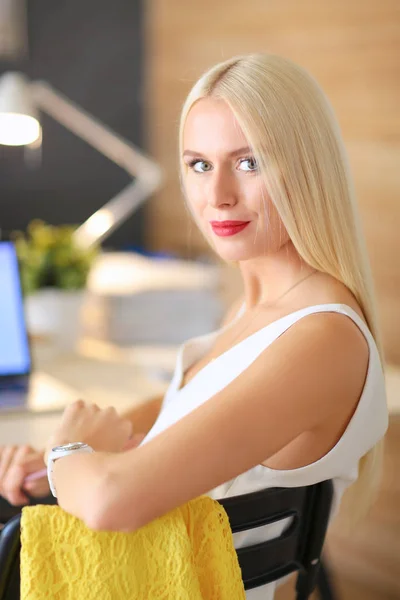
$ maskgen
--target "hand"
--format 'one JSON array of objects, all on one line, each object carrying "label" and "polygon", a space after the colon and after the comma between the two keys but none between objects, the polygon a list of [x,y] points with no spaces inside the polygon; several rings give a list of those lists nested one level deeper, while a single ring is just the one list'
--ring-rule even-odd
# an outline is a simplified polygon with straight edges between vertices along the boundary
[{"label": "hand", "polygon": [[90,404],[82,400],[78,400],[67,407],[64,411],[60,424],[48,442],[45,453],[45,461],[47,465],[47,456],[54,446],[75,442],[84,442],[91,446],[95,451],[112,452],[121,452],[129,442],[132,434],[132,423],[119,415],[113,406],[102,410],[95,404]]},{"label": "hand", "polygon": [[50,494],[50,490],[47,477],[24,483],[25,477],[30,474],[41,470],[45,468],[44,457],[44,451],[37,451],[28,445],[18,446],[10,446],[0,447],[0,495],[4,497],[10,504],[17,506],[21,506],[29,503],[29,499],[26,493],[33,497],[41,498]]},{"label": "hand", "polygon": [[131,437],[123,447],[123,451],[126,451],[135,448],[140,445],[142,441],[143,441],[147,434],[145,433],[136,433],[131,436]]}]

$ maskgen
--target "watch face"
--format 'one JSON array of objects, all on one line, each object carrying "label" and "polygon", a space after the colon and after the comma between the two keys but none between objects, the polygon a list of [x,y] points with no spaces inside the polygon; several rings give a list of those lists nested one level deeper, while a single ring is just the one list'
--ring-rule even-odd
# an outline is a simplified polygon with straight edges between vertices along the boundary
[{"label": "watch face", "polygon": [[80,449],[88,446],[87,445],[86,443],[78,442],[74,442],[76,443],[71,443],[54,447],[52,449],[54,452]]}]

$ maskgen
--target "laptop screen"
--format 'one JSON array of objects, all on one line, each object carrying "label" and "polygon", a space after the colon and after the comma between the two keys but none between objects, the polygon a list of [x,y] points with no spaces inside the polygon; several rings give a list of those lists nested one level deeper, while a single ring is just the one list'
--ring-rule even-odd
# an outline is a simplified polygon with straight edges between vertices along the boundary
[{"label": "laptop screen", "polygon": [[12,242],[2,241],[0,245],[0,376],[26,374],[30,372],[31,363],[29,346],[25,323],[22,293],[17,258],[15,248]]}]

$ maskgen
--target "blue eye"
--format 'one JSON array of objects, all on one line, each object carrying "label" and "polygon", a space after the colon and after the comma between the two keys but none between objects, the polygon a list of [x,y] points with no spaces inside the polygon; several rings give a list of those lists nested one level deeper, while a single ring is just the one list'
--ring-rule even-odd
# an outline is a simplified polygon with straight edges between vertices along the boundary
[{"label": "blue eye", "polygon": [[247,172],[257,171],[258,167],[257,163],[254,157],[250,157],[250,158],[241,159],[239,162],[240,166],[241,166],[247,163],[249,166],[249,168],[247,168],[241,169]]},{"label": "blue eye", "polygon": [[[193,169],[193,171],[197,173],[202,173],[207,172],[212,169],[211,168],[211,164],[206,161],[205,161],[198,159],[194,159],[189,163],[189,167]],[[203,165],[203,169],[198,167],[198,165]],[[204,168],[205,164],[206,168]]]}]

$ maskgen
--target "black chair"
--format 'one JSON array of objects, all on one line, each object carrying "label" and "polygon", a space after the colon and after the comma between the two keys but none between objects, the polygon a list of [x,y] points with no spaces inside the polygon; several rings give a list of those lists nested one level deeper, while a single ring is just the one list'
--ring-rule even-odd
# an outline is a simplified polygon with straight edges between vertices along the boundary
[{"label": "black chair", "polygon": [[[246,590],[266,584],[297,571],[296,592],[296,600],[307,600],[316,586],[322,600],[336,600],[329,577],[321,561],[321,554],[327,528],[333,492],[332,481],[325,481],[314,485],[294,488],[272,488],[248,494],[220,500],[228,515],[233,533],[272,523],[288,517],[294,517],[292,522],[279,538],[236,550]],[[20,513],[7,522],[0,536],[0,600],[19,600]]]},{"label": "black chair", "polygon": [[[17,515],[21,512],[21,507],[12,505],[6,500],[0,496],[0,532],[2,526],[6,523],[13,517]],[[51,495],[43,498],[33,498],[28,495],[29,505],[42,504],[56,504],[58,500]]]},{"label": "black chair", "polygon": [[296,600],[307,600],[314,589],[318,588],[321,600],[335,600],[336,595],[326,569],[321,563],[321,555],[327,529],[333,494],[333,485],[331,479],[313,485],[293,488],[271,488],[252,493],[219,500],[227,512],[233,533],[277,522],[288,517],[293,517],[291,524],[278,538],[238,549],[237,553],[245,589],[248,590],[275,581],[298,570],[296,585]]},{"label": "black chair", "polygon": [[0,600],[20,600],[20,547],[20,522],[21,514],[19,513],[7,522],[0,533]]},{"label": "black chair", "polygon": [[[21,507],[11,505],[2,497],[0,497],[0,600],[20,600],[20,527]],[[58,503],[52,495],[42,498],[33,498],[28,495],[29,501],[29,505],[42,504],[50,505]]]}]

